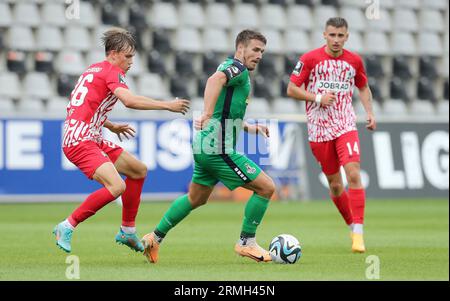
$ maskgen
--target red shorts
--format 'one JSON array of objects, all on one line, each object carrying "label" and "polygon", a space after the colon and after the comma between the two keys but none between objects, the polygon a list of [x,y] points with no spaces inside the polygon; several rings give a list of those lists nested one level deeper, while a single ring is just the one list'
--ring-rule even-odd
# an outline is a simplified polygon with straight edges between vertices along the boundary
[{"label": "red shorts", "polygon": [[67,158],[75,165],[91,180],[97,168],[103,164],[107,162],[114,163],[119,157],[123,150],[121,147],[107,140],[103,140],[102,142],[98,143],[91,141],[84,141],[75,146],[67,147],[63,147],[63,151]]},{"label": "red shorts", "polygon": [[333,140],[324,142],[310,142],[310,146],[313,154],[321,166],[323,172],[327,175],[335,174],[340,171],[340,166],[343,166],[350,162],[360,162],[360,145],[357,131],[350,131]]}]

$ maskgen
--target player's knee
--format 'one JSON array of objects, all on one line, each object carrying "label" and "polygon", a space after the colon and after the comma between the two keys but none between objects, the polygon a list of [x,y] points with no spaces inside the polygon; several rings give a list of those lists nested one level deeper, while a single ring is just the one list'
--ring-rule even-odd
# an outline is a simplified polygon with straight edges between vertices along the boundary
[{"label": "player's knee", "polygon": [[331,194],[336,195],[336,196],[341,194],[341,193],[344,189],[343,184],[341,182],[337,181],[335,182],[330,182],[329,185],[330,190]]},{"label": "player's knee", "polygon": [[107,187],[107,188],[114,197],[118,197],[124,193],[126,188],[126,185],[124,181],[122,179],[121,181],[117,181],[117,183],[115,183]]},{"label": "player's knee", "polygon": [[140,162],[137,167],[135,172],[135,176],[137,179],[141,179],[146,177],[148,172],[148,168],[147,167],[144,163]]},{"label": "player's knee", "polygon": [[257,193],[258,194],[266,198],[270,199],[273,195],[275,192],[275,185],[272,179],[270,178],[268,178],[262,186]]},{"label": "player's knee", "polygon": [[359,171],[355,170],[356,171],[350,171],[347,175],[347,179],[348,181],[350,186],[360,186],[361,182],[360,175]]}]

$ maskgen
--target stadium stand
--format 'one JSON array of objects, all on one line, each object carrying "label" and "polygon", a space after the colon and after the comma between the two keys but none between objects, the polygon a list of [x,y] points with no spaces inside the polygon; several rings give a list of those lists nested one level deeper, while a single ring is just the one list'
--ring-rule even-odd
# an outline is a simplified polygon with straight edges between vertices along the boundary
[{"label": "stadium stand", "polygon": [[[300,55],[324,44],[322,33],[325,21],[332,16],[342,16],[349,20],[350,37],[346,47],[363,55],[376,105],[377,112],[391,116],[390,109],[395,113],[418,115],[420,111],[441,116],[448,112],[449,42],[449,4],[447,0],[382,0],[379,16],[368,17],[366,2],[358,0],[137,0],[100,0],[80,2],[80,18],[67,16],[65,1],[24,1],[0,0],[0,110],[21,113],[26,106],[24,102],[32,101],[37,110],[57,110],[63,108],[63,101],[70,93],[77,78],[89,64],[104,59],[100,38],[103,32],[112,26],[122,26],[135,33],[139,45],[134,64],[127,77],[130,87],[137,88],[136,92],[155,97],[202,97],[207,77],[215,71],[221,60],[233,53],[235,34],[244,28],[257,28],[268,37],[267,51],[253,78],[253,96],[258,99],[258,108],[282,114],[304,106],[288,104],[285,92],[290,74]],[[356,111],[361,113],[361,106]]]}]

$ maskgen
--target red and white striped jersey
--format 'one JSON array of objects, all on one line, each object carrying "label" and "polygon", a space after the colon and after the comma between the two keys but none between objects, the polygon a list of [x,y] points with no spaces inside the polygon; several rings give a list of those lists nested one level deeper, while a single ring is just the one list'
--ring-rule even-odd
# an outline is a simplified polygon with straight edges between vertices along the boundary
[{"label": "red and white striped jersey", "polygon": [[117,87],[122,87],[128,89],[124,79],[125,75],[123,71],[118,67],[113,65],[107,61],[103,61],[92,65],[81,75],[70,97],[70,102],[67,107],[67,115],[64,126],[64,134],[62,143],[63,147],[76,146],[79,142],[89,140],[99,142],[102,140],[102,129],[103,125],[107,119],[107,115],[113,108],[118,99],[113,93]]},{"label": "red and white striped jersey", "polygon": [[335,91],[337,100],[333,105],[328,107],[322,106],[314,102],[306,102],[306,109],[308,124],[308,131],[309,141],[316,142],[321,142],[333,140],[342,135],[350,131],[356,130],[356,116],[352,104],[352,98],[354,86],[361,88],[367,84],[367,77],[361,57],[355,53],[345,50],[341,56],[335,58],[325,52],[325,46],[302,55],[299,60],[291,75],[290,80],[299,87],[305,84],[306,90],[311,93],[318,94],[326,94],[327,91]]}]

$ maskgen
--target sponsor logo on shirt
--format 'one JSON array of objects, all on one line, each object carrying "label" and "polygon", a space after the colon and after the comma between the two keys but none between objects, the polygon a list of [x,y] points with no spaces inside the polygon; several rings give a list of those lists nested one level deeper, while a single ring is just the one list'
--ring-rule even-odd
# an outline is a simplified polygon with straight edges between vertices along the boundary
[{"label": "sponsor logo on shirt", "polygon": [[102,71],[102,68],[100,67],[95,67],[87,69],[85,73],[96,73]]},{"label": "sponsor logo on shirt", "polygon": [[319,90],[335,91],[336,92],[340,91],[341,92],[349,92],[350,90],[350,83],[346,82],[325,81],[324,81],[318,81],[316,85],[316,89]]}]

